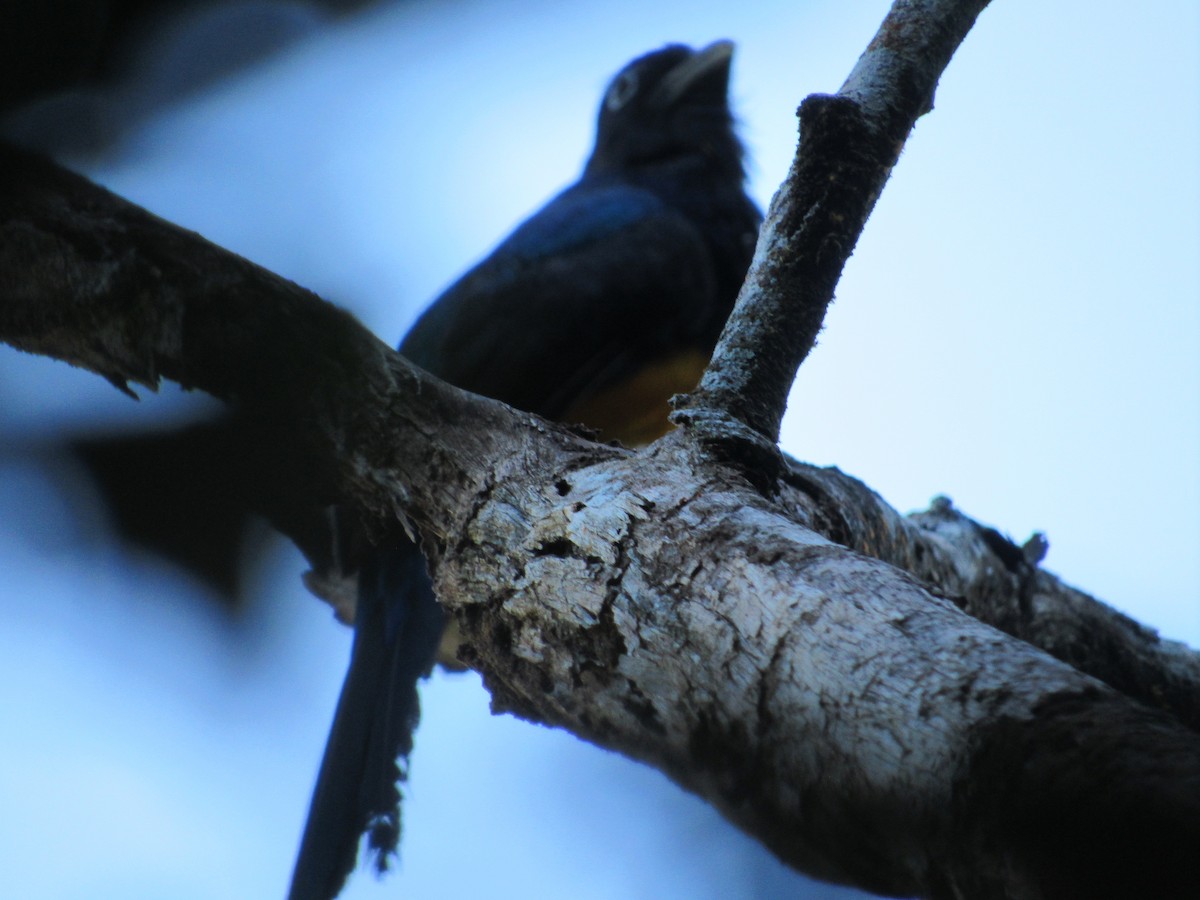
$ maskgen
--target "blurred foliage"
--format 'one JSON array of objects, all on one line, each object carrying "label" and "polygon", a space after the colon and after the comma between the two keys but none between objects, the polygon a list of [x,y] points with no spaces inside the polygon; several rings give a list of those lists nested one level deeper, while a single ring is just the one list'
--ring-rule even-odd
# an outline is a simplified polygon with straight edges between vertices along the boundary
[{"label": "blurred foliage", "polygon": [[134,60],[174,29],[205,27],[211,37],[208,70],[200,80],[188,79],[190,89],[233,70],[285,44],[301,22],[346,14],[376,4],[379,0],[262,0],[251,3],[233,3],[228,0],[25,0],[0,4],[0,114],[54,92],[73,90],[122,78]]}]

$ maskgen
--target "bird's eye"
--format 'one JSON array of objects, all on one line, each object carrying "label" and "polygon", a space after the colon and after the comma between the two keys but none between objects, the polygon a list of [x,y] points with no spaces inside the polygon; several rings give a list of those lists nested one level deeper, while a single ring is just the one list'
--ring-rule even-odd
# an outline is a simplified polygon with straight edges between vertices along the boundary
[{"label": "bird's eye", "polygon": [[622,73],[614,80],[607,93],[605,99],[606,108],[610,111],[616,111],[625,105],[637,91],[638,81],[636,73],[628,71]]}]

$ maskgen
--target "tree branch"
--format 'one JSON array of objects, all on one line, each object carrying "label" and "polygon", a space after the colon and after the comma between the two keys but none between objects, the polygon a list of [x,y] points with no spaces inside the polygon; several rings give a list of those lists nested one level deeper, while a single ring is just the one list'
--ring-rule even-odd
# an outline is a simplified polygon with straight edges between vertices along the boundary
[{"label": "tree branch", "polygon": [[[444,537],[448,512],[471,502],[491,461],[511,446],[513,432],[523,429],[570,443],[571,435],[493,401],[460,392],[425,374],[367,331],[353,317],[298,286],[157,217],[40,158],[0,144],[0,338],[20,349],[44,354],[96,372],[127,392],[129,381],[153,389],[163,376],[230,402],[265,448],[262,477],[272,480],[261,498],[286,534],[297,524],[285,516],[344,502],[362,508],[372,519],[412,515],[422,528]],[[576,438],[586,457],[618,453]],[[398,466],[406,473],[402,480],[378,481]]]},{"label": "tree branch", "polygon": [[1200,654],[1180,642],[1161,639],[1158,634],[1038,567],[1039,559],[994,530],[963,515],[942,497],[924,512],[903,517],[867,486],[835,468],[821,468],[790,459],[785,485],[775,500],[792,519],[848,548],[906,570],[978,620],[1029,643],[1148,706],[1166,711],[1193,730],[1200,733]]},{"label": "tree branch", "polygon": [[[377,341],[347,316],[290,284],[41,161],[10,152],[0,157],[0,271],[4,274],[0,334],[13,344],[94,368],[118,383],[166,374],[230,399],[279,425],[286,451],[322,478],[288,481],[309,503],[352,502],[378,516],[409,514],[430,536],[440,595],[465,628],[464,656],[483,672],[500,708],[510,708],[650,762],[713,802],[792,864],[815,874],[886,892],[1000,897],[1015,884],[1042,884],[1068,861],[1117,885],[1151,860],[1157,871],[1191,874],[1195,854],[1174,852],[1200,821],[1196,736],[1139,708],[1083,675],[975,621],[892,566],[866,558],[803,528],[679,433],[642,455],[597,445],[507,407],[439,385]],[[971,595],[968,558],[979,553],[979,527],[916,529],[892,514],[889,540],[871,517],[851,527],[853,481],[808,473],[805,494],[811,523],[863,550],[915,559],[946,593]],[[1033,846],[1024,837],[1074,804],[1096,804],[1093,768],[1063,774],[1076,749],[1042,739],[1086,727],[1096,734],[1087,751],[1128,785],[1121,802]],[[1083,867],[1083,846],[1106,860],[1106,868]],[[1006,747],[1020,747],[1029,766],[1015,770]],[[1145,834],[1167,837],[1143,849]]]},{"label": "tree branch", "polygon": [[810,95],[799,108],[800,141],[790,172],[771,202],[747,279],[698,391],[683,400],[675,419],[681,424],[700,422],[711,432],[721,420],[733,438],[754,439],[728,420],[733,419],[771,445],[776,444],[789,390],[801,363],[813,346],[842,271],[917,118],[932,108],[935,84],[988,0],[909,0],[895,3],[837,95]]}]

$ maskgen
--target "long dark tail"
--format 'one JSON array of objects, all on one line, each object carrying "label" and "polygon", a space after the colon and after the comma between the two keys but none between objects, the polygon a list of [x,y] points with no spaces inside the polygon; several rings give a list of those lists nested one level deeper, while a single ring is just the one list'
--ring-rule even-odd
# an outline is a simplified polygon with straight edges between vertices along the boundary
[{"label": "long dark tail", "polygon": [[356,863],[359,839],[366,832],[377,870],[385,871],[400,837],[399,782],[404,780],[419,714],[417,682],[430,671],[446,619],[434,596],[422,554],[417,546],[401,536],[377,548],[360,573],[355,632],[350,666],[343,686],[313,796],[288,900],[329,900],[337,895]]}]

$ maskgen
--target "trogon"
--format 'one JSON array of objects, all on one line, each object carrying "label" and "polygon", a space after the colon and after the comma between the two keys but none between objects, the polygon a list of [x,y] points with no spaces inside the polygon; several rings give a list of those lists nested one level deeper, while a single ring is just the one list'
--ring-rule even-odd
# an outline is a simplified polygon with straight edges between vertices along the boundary
[{"label": "trogon", "polygon": [[[695,387],[735,300],[751,259],[762,215],[745,193],[744,155],[727,98],[733,44],[723,40],[698,50],[673,44],[630,61],[611,81],[602,97],[594,147],[579,179],[547,203],[431,304],[398,347],[409,359],[449,383],[553,420],[590,426],[603,438],[641,445],[668,431],[669,397]],[[418,714],[417,681],[430,670],[444,621],[418,548],[402,535],[391,535],[372,547],[359,573],[352,656],[318,778],[293,878],[291,900],[326,900],[336,895],[356,863],[359,840],[364,833],[382,871],[399,838],[399,781],[403,780]]]}]

